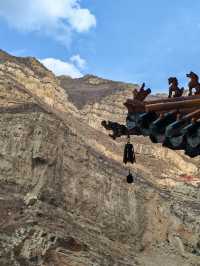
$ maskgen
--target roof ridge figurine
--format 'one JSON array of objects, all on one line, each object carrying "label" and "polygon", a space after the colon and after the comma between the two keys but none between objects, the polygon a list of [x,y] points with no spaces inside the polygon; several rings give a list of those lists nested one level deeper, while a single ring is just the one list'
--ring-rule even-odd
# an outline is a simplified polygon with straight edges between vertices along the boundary
[{"label": "roof ridge figurine", "polygon": [[200,89],[199,76],[195,73],[191,71],[190,73],[186,74],[186,78],[187,76],[190,80],[188,84],[189,89],[189,93],[188,96],[191,96],[192,94],[192,89],[195,89],[196,90],[194,94],[195,95],[200,95]]},{"label": "roof ridge figurine", "polygon": [[147,96],[151,93],[151,89],[150,88],[146,89],[145,88],[145,83],[142,83],[142,85],[139,90],[135,89],[134,91],[133,89],[133,99],[136,100],[143,102]]},{"label": "roof ridge figurine", "polygon": [[177,97],[181,97],[183,95],[184,89],[183,87],[181,88],[178,87],[178,79],[175,77],[169,77],[168,80],[169,85],[170,85],[169,89],[169,93],[168,98]]}]

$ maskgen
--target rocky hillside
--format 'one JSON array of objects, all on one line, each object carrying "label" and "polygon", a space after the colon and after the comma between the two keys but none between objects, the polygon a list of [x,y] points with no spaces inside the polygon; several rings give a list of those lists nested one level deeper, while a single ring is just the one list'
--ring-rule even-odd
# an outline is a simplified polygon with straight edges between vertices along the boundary
[{"label": "rocky hillside", "polygon": [[[0,266],[22,265],[96,266],[172,265],[197,266],[200,259],[200,229],[199,224],[200,216],[199,201],[200,197],[199,186],[199,159],[190,159],[178,153],[164,149],[158,145],[153,146],[143,138],[134,138],[137,154],[137,161],[132,170],[138,180],[132,185],[126,184],[127,169],[121,164],[122,147],[124,140],[115,142],[107,137],[99,122],[103,119],[123,121],[124,109],[122,103],[127,96],[131,98],[131,91],[134,85],[109,81],[92,76],[87,76],[81,79],[74,80],[64,77],[57,78],[34,58],[17,58],[0,51],[0,214]],[[192,175],[190,179],[186,178],[188,174]]]}]

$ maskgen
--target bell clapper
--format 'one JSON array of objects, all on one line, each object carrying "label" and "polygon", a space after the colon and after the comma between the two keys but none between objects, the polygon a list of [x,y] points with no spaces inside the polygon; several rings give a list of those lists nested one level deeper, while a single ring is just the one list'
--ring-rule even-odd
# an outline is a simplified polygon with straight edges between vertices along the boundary
[{"label": "bell clapper", "polygon": [[127,177],[127,183],[132,184],[134,182],[134,178],[130,171],[130,170],[129,168],[129,173]]}]

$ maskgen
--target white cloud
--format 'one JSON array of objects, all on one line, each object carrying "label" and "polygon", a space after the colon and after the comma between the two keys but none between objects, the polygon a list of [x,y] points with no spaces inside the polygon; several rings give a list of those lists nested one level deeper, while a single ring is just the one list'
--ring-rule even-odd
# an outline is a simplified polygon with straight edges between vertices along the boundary
[{"label": "white cloud", "polygon": [[48,58],[40,60],[41,63],[50,70],[56,75],[58,76],[61,75],[67,75],[72,77],[73,78],[79,78],[83,76],[83,75],[78,68],[73,63],[61,61],[61,60],[53,58]]},{"label": "white cloud", "polygon": [[79,9],[74,9],[69,18],[69,20],[72,26],[75,30],[79,32],[86,31],[92,26],[95,26],[96,24],[96,20],[94,16],[92,15],[88,9],[83,9],[77,8]]},{"label": "white cloud", "polygon": [[5,0],[7,1],[2,0],[0,3],[0,17],[2,17],[8,22],[10,26],[20,31],[36,31],[41,33],[50,35],[63,42],[69,41],[72,32],[75,31],[79,33],[86,32],[96,25],[96,19],[94,15],[87,9],[81,8],[80,3],[81,0]]},{"label": "white cloud", "polygon": [[78,54],[73,56],[70,58],[70,61],[75,64],[78,68],[83,69],[85,68],[86,64],[86,63],[85,59],[81,58],[82,57]]}]

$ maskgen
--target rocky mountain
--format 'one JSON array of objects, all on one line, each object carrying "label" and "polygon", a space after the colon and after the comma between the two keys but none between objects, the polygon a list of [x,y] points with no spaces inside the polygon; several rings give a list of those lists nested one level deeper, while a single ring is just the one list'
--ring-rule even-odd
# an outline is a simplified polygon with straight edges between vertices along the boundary
[{"label": "rocky mountain", "polygon": [[137,153],[137,162],[131,169],[136,177],[136,182],[131,185],[126,183],[127,167],[122,166],[122,156],[125,139],[114,141],[107,136],[100,124],[101,120],[107,119],[123,123],[125,111],[123,103],[127,97],[132,97],[132,91],[137,85],[111,81],[88,75],[80,79],[72,79],[68,77],[56,77],[34,58],[16,58],[0,50],[0,214],[0,265],[5,266],[33,265],[86,266],[130,266],[139,265],[144,266],[169,265],[198,266],[200,259],[200,235],[199,180],[200,158],[190,159],[181,153],[172,151],[150,143],[143,137],[132,137]]}]

